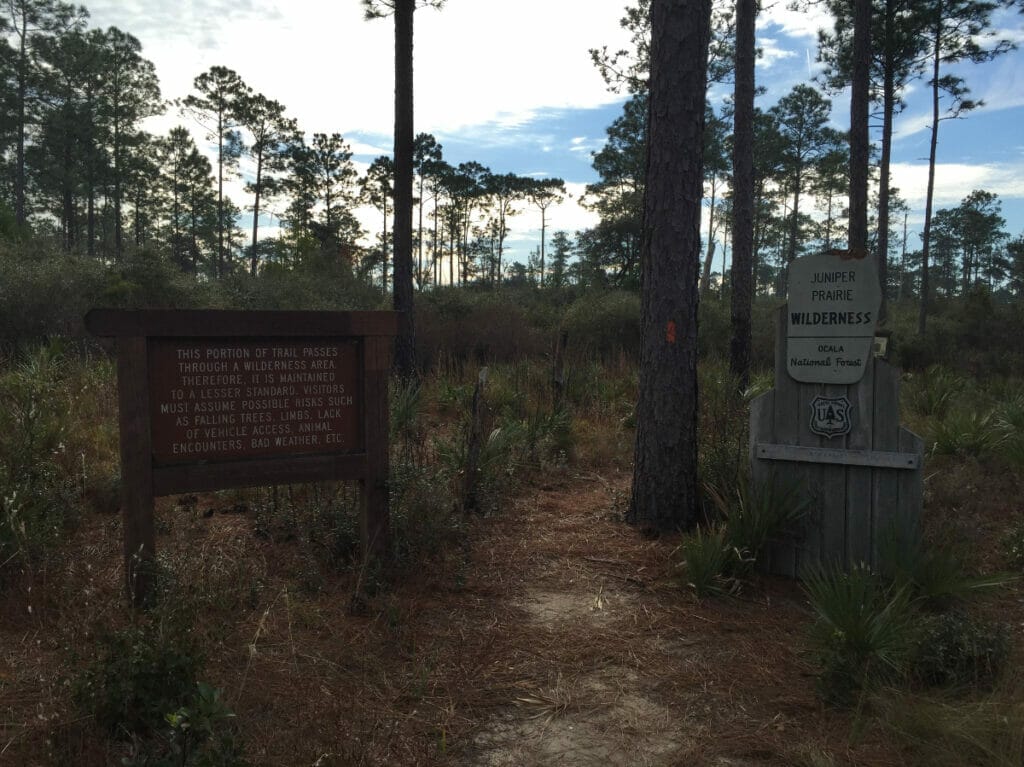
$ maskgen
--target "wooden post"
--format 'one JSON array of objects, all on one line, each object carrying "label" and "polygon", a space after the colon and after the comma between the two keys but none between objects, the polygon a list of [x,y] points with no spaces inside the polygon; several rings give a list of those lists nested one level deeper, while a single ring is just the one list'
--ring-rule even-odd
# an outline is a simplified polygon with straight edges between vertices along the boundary
[{"label": "wooden post", "polygon": [[488,368],[484,367],[479,371],[478,379],[473,396],[468,438],[463,497],[463,511],[466,513],[478,511],[477,489],[479,468],[479,460],[484,438],[483,431],[483,412],[484,408],[483,395],[488,378]]},{"label": "wooden post", "polygon": [[565,385],[564,359],[567,345],[568,333],[566,330],[561,330],[559,334],[555,347],[552,374],[553,406],[553,410],[557,412],[561,411],[564,405]]},{"label": "wooden post", "polygon": [[151,442],[147,371],[147,338],[136,336],[118,338],[118,384],[122,501],[124,534],[125,574],[128,597],[133,607],[143,607],[152,587],[153,565],[155,553],[153,483],[151,455]]},{"label": "wooden post", "polygon": [[389,548],[389,391],[388,393],[392,338],[383,336],[371,336],[364,339],[363,396],[365,404],[364,417],[364,442],[367,454],[367,471],[362,483],[362,511],[360,523],[361,542],[364,559],[367,566],[382,560]]}]

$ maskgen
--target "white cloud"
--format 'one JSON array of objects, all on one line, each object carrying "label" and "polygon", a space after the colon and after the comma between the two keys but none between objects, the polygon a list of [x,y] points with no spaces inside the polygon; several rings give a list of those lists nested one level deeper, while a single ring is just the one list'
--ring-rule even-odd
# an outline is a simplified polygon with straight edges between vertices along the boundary
[{"label": "white cloud", "polygon": [[[1020,155],[1015,161],[993,164],[972,165],[955,163],[940,163],[936,164],[934,203],[936,208],[956,205],[974,189],[984,189],[1005,198],[1024,197],[1024,155]],[[911,209],[923,217],[926,196],[928,167],[927,163],[893,163],[892,168],[893,186],[897,187],[902,198],[907,201]]]},{"label": "white cloud", "polygon": [[790,37],[816,39],[819,29],[833,27],[832,18],[824,8],[824,4],[815,3],[800,10],[793,9],[789,0],[774,0],[774,2],[765,3],[758,17],[757,25],[759,29],[777,29]]},{"label": "white cloud", "polygon": [[[93,26],[116,25],[141,38],[144,55],[156,64],[165,96],[179,99],[190,91],[193,78],[215,64],[231,67],[253,88],[283,103],[307,131],[390,133],[393,119],[393,26],[391,20],[364,21],[359,2],[319,0],[255,0],[228,4],[226,0],[196,0],[190,3],[168,3],[163,0],[92,0]],[[539,109],[589,107],[615,102],[591,62],[586,49],[608,44],[613,49],[625,44],[625,34],[617,23],[623,12],[623,0],[588,0],[583,14],[579,3],[523,0],[512,3],[477,0],[450,0],[441,12],[425,8],[416,13],[415,45],[417,130],[443,133],[486,123],[493,130],[518,128],[528,122]]]}]

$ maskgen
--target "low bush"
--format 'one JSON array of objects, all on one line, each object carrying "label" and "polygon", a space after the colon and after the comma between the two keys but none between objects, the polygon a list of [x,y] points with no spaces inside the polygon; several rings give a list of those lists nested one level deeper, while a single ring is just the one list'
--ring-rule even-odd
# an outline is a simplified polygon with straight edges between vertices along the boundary
[{"label": "low bush", "polygon": [[47,346],[28,353],[22,362],[0,373],[0,581],[4,571],[37,562],[45,557],[64,531],[76,523],[82,511],[84,490],[96,487],[87,480],[84,453],[79,453],[82,430],[73,409],[77,393],[73,391],[77,383],[70,365],[55,347]]},{"label": "low bush", "polygon": [[724,522],[727,543],[735,554],[731,564],[735,577],[749,577],[757,560],[768,544],[786,534],[791,533],[807,512],[808,503],[802,496],[797,486],[784,486],[774,480],[758,484],[748,480],[737,485],[735,494],[730,497],[713,488],[707,490]]},{"label": "low bush", "polygon": [[911,672],[913,679],[928,686],[952,686],[961,687],[991,684],[1003,669],[1009,656],[1010,646],[1009,634],[1006,625],[980,620],[963,611],[952,611],[944,614],[928,616],[921,628],[912,653]]},{"label": "low bush", "polygon": [[729,574],[736,554],[728,544],[726,531],[722,526],[721,527],[699,528],[684,538],[679,548],[680,564],[683,569],[680,576],[689,587],[693,589],[698,597],[702,597],[732,593],[737,590],[738,584]]},{"label": "low bush", "polygon": [[955,410],[934,426],[932,451],[938,455],[957,455],[977,458],[990,453],[1003,441],[1004,437],[997,428],[995,416],[992,411],[984,412]]},{"label": "low bush", "polygon": [[878,575],[886,582],[898,588],[905,588],[922,608],[935,612],[962,605],[974,597],[1005,585],[1013,580],[1013,576],[1004,574],[974,575],[968,573],[958,552],[952,547],[927,546],[914,536],[899,536],[893,531],[886,531],[880,538],[878,550]]},{"label": "low bush", "polygon": [[826,567],[808,573],[804,579],[804,587],[817,618],[810,634],[822,669],[819,679],[819,691],[826,700],[841,705],[850,705],[857,693],[897,679],[905,673],[906,663],[914,647],[916,623],[908,588],[886,585],[866,567],[858,566],[845,573],[837,567]]},{"label": "low bush", "polygon": [[416,308],[416,332],[417,352],[420,370],[429,371],[444,363],[460,372],[467,363],[487,364],[512,362],[528,357],[539,357],[548,352],[554,340],[554,329],[546,324],[546,315],[528,312],[522,301],[517,301],[511,292],[482,292],[453,288],[439,288],[428,293],[418,294]]},{"label": "low bush", "polygon": [[640,298],[638,293],[627,291],[593,291],[582,295],[567,308],[562,326],[569,334],[569,344],[574,356],[593,357],[608,360],[624,355],[631,359],[638,359],[640,347]]},{"label": "low bush", "polygon": [[74,682],[74,698],[84,711],[93,716],[98,727],[113,736],[128,739],[134,736],[147,737],[161,730],[165,722],[165,715],[189,704],[197,685],[197,677],[203,663],[196,638],[178,618],[156,615],[102,635],[98,644],[98,654]]}]

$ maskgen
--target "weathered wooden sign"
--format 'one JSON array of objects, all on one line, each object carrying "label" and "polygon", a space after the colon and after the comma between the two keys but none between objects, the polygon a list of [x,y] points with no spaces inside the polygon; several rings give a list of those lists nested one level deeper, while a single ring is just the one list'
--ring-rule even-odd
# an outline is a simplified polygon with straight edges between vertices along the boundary
[{"label": "weathered wooden sign", "polygon": [[789,266],[789,300],[787,316],[787,371],[795,380],[810,383],[853,384],[862,377],[874,342],[874,334],[881,297],[877,271],[871,259],[844,259],[831,255],[813,255],[796,259]]},{"label": "weathered wooden sign", "polygon": [[123,508],[125,527],[126,576],[130,597],[139,604],[150,588],[147,563],[154,556],[153,496],[239,487],[325,480],[358,480],[363,484],[362,539],[365,556],[373,556],[386,545],[388,518],[386,480],[388,472],[388,382],[391,339],[398,329],[396,312],[244,312],[238,311],[92,310],[85,319],[92,334],[117,338]]},{"label": "weathered wooden sign", "polygon": [[287,338],[253,340],[245,339],[188,340],[155,338],[150,343],[149,381],[154,465],[308,453],[350,451],[362,447],[357,401],[359,361],[357,341],[322,338],[294,340]]},{"label": "weathered wooden sign", "polygon": [[[883,536],[916,537],[922,500],[922,439],[899,425],[899,370],[870,354],[876,310],[847,293],[875,270],[862,268],[863,262],[843,260],[834,256],[813,256],[805,261],[815,267],[804,275],[846,274],[829,282],[799,278],[791,288],[790,305],[781,307],[778,317],[774,388],[751,402],[750,427],[751,472],[755,483],[800,488],[811,509],[800,529],[771,546],[763,565],[768,572],[794,577],[817,564],[832,563],[848,568],[860,563],[874,565]],[[846,336],[818,337],[792,335],[795,314],[800,329],[857,328],[857,350],[846,344]],[[810,284],[851,286],[812,289],[842,292],[837,296],[792,300]],[[794,355],[798,359],[831,359],[832,365],[793,365]],[[878,292],[876,282],[862,291],[862,296]],[[842,352],[819,350],[818,346],[844,347]],[[798,351],[808,343],[814,344],[810,351]],[[832,313],[844,320],[832,323]],[[850,364],[835,364],[838,358]]]}]

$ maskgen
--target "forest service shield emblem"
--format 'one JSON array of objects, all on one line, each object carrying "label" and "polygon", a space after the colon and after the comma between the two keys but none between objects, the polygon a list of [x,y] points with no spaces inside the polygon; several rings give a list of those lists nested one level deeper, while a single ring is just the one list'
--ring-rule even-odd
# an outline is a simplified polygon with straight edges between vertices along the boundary
[{"label": "forest service shield emblem", "polygon": [[829,438],[849,434],[852,425],[851,412],[851,405],[847,397],[830,397],[816,396],[811,403],[811,411],[810,430],[815,434]]}]

